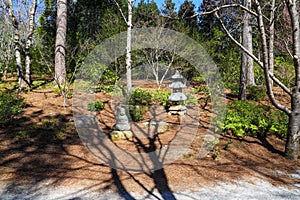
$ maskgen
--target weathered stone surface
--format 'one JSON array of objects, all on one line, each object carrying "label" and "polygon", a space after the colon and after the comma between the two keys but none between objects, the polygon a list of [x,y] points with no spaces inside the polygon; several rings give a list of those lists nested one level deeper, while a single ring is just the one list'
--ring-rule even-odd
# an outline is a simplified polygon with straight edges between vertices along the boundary
[{"label": "weathered stone surface", "polygon": [[173,93],[167,98],[171,101],[179,101],[177,102],[182,101],[188,100],[187,99],[186,95],[182,94],[184,93],[179,92],[175,93]]},{"label": "weathered stone surface", "polygon": [[116,118],[116,124],[114,128],[117,130],[122,131],[126,131],[130,130],[130,126],[128,118],[125,111],[125,108],[121,107],[119,107],[118,110],[118,114]]},{"label": "weathered stone surface", "polygon": [[162,121],[156,122],[157,121],[152,121],[150,122],[146,122],[145,121],[144,126],[149,127],[155,129],[157,133],[162,133],[168,131],[170,128],[170,124],[167,123]]},{"label": "weathered stone surface", "polygon": [[110,136],[113,141],[122,140],[129,140],[133,138],[133,133],[130,131],[114,131],[110,133]]},{"label": "weathered stone surface", "polygon": [[172,115],[178,115],[182,116],[186,114],[187,110],[186,106],[182,105],[174,105],[176,106],[171,106],[169,109],[169,113],[167,114]]}]

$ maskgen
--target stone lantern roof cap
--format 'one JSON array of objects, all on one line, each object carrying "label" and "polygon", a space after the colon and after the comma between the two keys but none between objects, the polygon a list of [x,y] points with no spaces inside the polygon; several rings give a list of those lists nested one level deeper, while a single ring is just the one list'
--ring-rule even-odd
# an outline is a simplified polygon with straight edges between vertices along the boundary
[{"label": "stone lantern roof cap", "polygon": [[178,70],[177,69],[175,73],[172,77],[172,79],[183,79],[184,77],[180,74]]}]

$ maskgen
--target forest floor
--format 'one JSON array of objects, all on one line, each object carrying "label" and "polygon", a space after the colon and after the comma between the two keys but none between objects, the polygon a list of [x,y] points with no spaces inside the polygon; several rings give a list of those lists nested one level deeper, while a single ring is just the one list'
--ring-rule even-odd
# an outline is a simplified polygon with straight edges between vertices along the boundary
[{"label": "forest floor", "polygon": [[[283,156],[285,141],[274,136],[269,136],[265,139],[250,137],[238,138],[231,136],[219,136],[219,142],[211,153],[200,157],[194,153],[188,154],[159,170],[147,173],[115,170],[98,161],[85,147],[78,136],[74,123],[71,106],[63,107],[63,99],[49,88],[45,88],[22,94],[26,102],[26,108],[20,117],[0,131],[0,151],[1,155],[0,166],[0,181],[3,191],[7,193],[37,192],[41,188],[37,187],[58,188],[62,186],[71,188],[80,186],[80,191],[116,192],[120,194],[141,193],[154,194],[154,192],[178,192],[187,190],[194,191],[202,187],[215,186],[221,182],[227,182],[244,181],[251,184],[256,178],[270,183],[275,186],[299,189],[300,181],[299,175],[300,165],[300,160],[288,160]],[[207,131],[207,126],[209,118],[209,112],[201,110],[200,119],[201,123],[196,137]],[[105,102],[109,101],[109,95],[100,93],[96,97]],[[199,144],[195,140],[190,148],[195,150]],[[105,107],[102,113],[110,113],[106,116],[111,117],[112,113]],[[110,128],[115,121],[108,119]],[[68,99],[68,105],[72,105],[72,99]]]}]

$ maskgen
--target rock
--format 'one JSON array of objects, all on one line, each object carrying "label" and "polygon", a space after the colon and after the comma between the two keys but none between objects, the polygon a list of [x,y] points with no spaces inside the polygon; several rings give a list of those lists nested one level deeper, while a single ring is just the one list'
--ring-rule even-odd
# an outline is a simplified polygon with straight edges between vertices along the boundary
[{"label": "rock", "polygon": [[148,126],[148,127],[150,126],[157,129],[157,133],[161,133],[165,132],[170,129],[170,125],[167,123],[163,121],[155,122],[157,121],[150,121],[152,122],[147,122],[143,123],[144,126]]},{"label": "rock", "polygon": [[110,136],[113,141],[122,140],[131,140],[133,137],[133,133],[130,131],[114,131],[110,133]]}]

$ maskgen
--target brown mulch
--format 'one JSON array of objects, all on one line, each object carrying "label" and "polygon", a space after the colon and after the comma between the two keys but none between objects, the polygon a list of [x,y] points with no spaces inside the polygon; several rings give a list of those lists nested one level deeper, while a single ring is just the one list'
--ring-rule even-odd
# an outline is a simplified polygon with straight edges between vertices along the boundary
[{"label": "brown mulch", "polygon": [[[78,136],[72,120],[72,106],[62,107],[63,98],[48,89],[44,89],[21,94],[26,100],[27,107],[20,118],[0,130],[0,150],[1,154],[0,169],[0,181],[6,184],[45,183],[49,186],[77,186],[105,191],[112,189],[118,191],[122,190],[140,192],[161,189],[174,191],[188,189],[192,190],[202,186],[214,185],[220,181],[233,181],[243,179],[251,182],[251,177],[263,178],[275,185],[290,186],[300,182],[300,180],[288,175],[300,169],[300,160],[292,161],[283,157],[285,140],[271,136],[264,140],[251,137],[237,138],[230,136],[220,136],[220,141],[215,150],[204,157],[200,157],[195,153],[189,154],[158,171],[145,173],[139,172],[127,172],[113,169],[99,162],[84,146]],[[207,131],[210,114],[204,110],[200,120],[202,122],[197,135],[198,136]],[[113,115],[106,104],[107,114],[101,118],[106,124],[107,130],[114,125]],[[109,95],[100,92],[96,97],[104,101],[109,101]],[[191,152],[200,146],[196,138],[191,147]],[[165,143],[173,137],[171,133],[169,136],[162,137]],[[44,125],[48,123],[54,127],[50,128]],[[67,104],[71,105],[73,100],[69,99]],[[63,127],[63,133],[56,130]],[[55,121],[54,125],[50,123]]]}]

